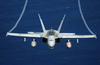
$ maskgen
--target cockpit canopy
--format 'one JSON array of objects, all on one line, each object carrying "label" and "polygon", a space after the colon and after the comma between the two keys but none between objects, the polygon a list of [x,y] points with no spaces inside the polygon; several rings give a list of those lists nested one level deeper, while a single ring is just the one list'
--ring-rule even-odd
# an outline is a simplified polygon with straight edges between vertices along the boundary
[{"label": "cockpit canopy", "polygon": [[55,35],[55,32],[51,29],[52,30],[48,31],[48,35]]}]

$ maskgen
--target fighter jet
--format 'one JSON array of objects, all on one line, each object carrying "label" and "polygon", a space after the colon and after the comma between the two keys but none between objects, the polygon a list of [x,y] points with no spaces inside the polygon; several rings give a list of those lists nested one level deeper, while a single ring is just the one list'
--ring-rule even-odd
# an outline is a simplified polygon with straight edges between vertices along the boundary
[{"label": "fighter jet", "polygon": [[81,38],[96,38],[96,35],[77,35],[74,33],[60,33],[61,28],[66,15],[66,13],[64,16],[59,26],[58,30],[50,29],[51,30],[46,30],[45,28],[42,20],[40,14],[38,14],[40,21],[42,26],[43,32],[29,32],[22,34],[24,33],[13,33],[7,32],[6,36],[9,36],[7,35],[12,36],[17,36],[24,37],[24,43],[26,41],[26,37],[32,37],[33,39],[32,43],[31,41],[31,46],[34,47],[38,44],[37,43],[35,39],[36,38],[42,38],[42,40],[43,42],[48,44],[50,50],[51,48],[51,51],[54,47],[56,43],[60,43],[60,39],[63,38],[67,38],[68,40],[66,42],[66,46],[67,48],[71,48],[72,45],[69,39],[72,38],[76,38],[77,40],[77,44],[79,42],[78,39]]}]

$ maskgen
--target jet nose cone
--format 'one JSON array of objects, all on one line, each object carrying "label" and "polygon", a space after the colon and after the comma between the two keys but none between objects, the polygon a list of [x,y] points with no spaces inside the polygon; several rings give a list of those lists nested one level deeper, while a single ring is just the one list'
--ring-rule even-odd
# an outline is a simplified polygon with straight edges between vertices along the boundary
[{"label": "jet nose cone", "polygon": [[50,47],[53,47],[53,45],[50,45]]}]

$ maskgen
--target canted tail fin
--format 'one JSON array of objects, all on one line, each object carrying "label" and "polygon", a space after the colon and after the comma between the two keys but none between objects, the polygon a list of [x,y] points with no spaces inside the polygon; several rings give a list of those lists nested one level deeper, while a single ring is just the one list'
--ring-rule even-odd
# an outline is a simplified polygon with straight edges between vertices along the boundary
[{"label": "canted tail fin", "polygon": [[65,14],[62,20],[58,29],[59,33],[60,32],[63,22],[65,18],[66,14]]},{"label": "canted tail fin", "polygon": [[45,32],[45,28],[42,20],[40,14],[38,14],[42,27],[44,33]]}]

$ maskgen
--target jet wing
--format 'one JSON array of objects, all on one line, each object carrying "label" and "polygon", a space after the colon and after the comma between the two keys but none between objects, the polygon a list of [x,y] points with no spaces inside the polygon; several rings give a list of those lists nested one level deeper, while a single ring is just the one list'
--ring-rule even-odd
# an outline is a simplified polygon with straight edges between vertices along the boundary
[{"label": "jet wing", "polygon": [[43,33],[10,33],[8,32],[6,36],[9,36],[7,35],[11,36],[15,36],[26,37],[34,37],[38,38],[42,37]]},{"label": "jet wing", "polygon": [[97,38],[96,35],[75,35],[71,33],[71,35],[69,32],[70,35],[67,34],[69,33],[65,34],[60,33],[59,36],[59,38]]}]

